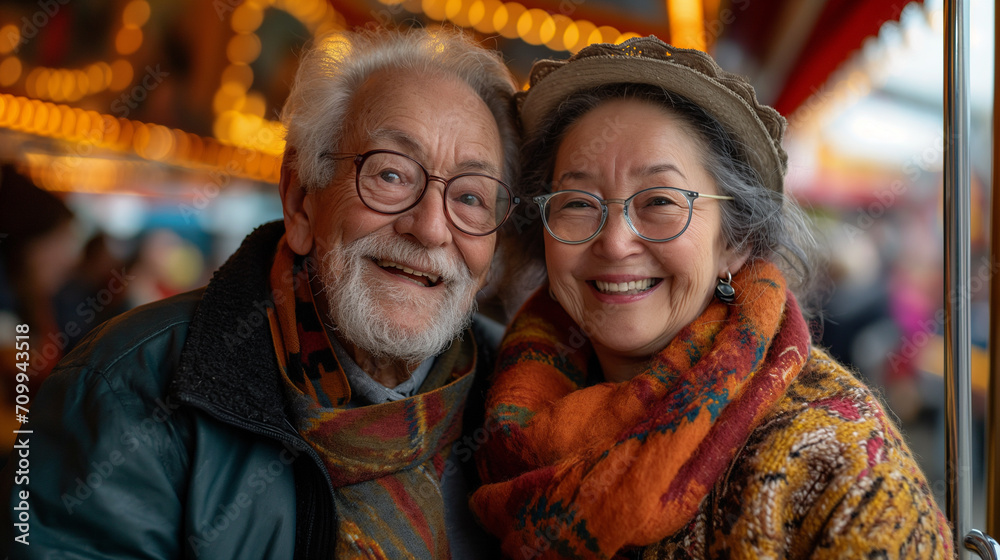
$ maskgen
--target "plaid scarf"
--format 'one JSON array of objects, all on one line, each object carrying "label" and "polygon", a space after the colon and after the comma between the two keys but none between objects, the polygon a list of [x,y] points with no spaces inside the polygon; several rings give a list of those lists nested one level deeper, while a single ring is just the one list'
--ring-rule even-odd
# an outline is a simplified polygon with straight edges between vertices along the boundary
[{"label": "plaid scarf", "polygon": [[733,280],[738,300],[733,306],[714,301],[649,362],[648,369],[625,383],[588,383],[588,364],[592,373],[598,367],[589,340],[543,286],[520,310],[501,345],[498,368],[487,402],[487,426],[493,434],[477,454],[477,464],[485,484],[471,497],[471,508],[486,528],[501,538],[505,555],[520,558],[610,558],[626,547],[650,545],[685,527],[716,480],[722,476],[758,421],[784,393],[809,355],[809,334],[803,317],[780,272],[770,263],[757,262],[745,267]]},{"label": "plaid scarf", "polygon": [[476,352],[474,338],[470,333],[436,358],[434,365],[416,396],[389,403],[350,408],[351,390],[316,308],[306,267],[282,237],[269,278],[276,307],[267,311],[276,353],[292,411],[292,421],[307,443],[319,453],[333,482],[337,521],[336,558],[450,558],[445,522],[441,483],[451,445],[461,433],[463,407],[472,383]]}]

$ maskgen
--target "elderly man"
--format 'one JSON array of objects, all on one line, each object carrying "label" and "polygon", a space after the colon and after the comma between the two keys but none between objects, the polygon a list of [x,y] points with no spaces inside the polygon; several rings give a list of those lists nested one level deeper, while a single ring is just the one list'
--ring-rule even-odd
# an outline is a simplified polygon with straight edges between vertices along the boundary
[{"label": "elderly man", "polygon": [[[360,33],[324,42],[304,55],[282,117],[289,132],[280,185],[284,221],[256,229],[204,289],[140,308],[106,324],[64,359],[33,401],[30,424],[2,477],[12,488],[4,526],[11,557],[46,557],[66,550],[82,557],[205,558],[411,558],[482,557],[485,538],[469,517],[466,503],[472,440],[462,436],[465,400],[480,396],[499,327],[473,315],[476,293],[484,286],[494,253],[496,233],[517,201],[504,181],[512,178],[516,138],[509,110],[514,84],[500,58],[451,32]],[[26,449],[31,468],[18,469],[18,449]]]}]

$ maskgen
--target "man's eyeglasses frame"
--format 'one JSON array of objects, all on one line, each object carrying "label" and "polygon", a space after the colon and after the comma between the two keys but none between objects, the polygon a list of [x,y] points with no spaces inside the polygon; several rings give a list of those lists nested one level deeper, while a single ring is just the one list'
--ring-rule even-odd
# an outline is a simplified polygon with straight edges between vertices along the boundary
[{"label": "man's eyeglasses frame", "polygon": [[[395,215],[404,213],[418,205],[426,193],[431,181],[437,181],[445,185],[443,193],[445,204],[445,214],[452,225],[461,232],[473,236],[485,236],[496,232],[506,221],[510,216],[515,206],[520,203],[520,199],[513,195],[512,189],[504,182],[487,174],[472,172],[462,173],[448,179],[443,177],[430,174],[422,164],[406,154],[392,150],[382,149],[375,149],[362,154],[325,152],[319,156],[337,161],[351,159],[355,165],[355,183],[357,194],[365,206],[374,211],[386,215]],[[425,182],[419,195],[409,206],[396,210],[384,210],[372,206],[362,193],[361,184],[361,171],[366,160],[377,154],[389,154],[403,157],[417,165],[425,175]],[[448,209],[447,200],[448,188],[458,179],[470,176],[484,177],[493,180],[502,188],[506,190],[510,203],[503,217],[497,220],[495,227],[485,232],[474,232],[464,229],[456,223]]]}]

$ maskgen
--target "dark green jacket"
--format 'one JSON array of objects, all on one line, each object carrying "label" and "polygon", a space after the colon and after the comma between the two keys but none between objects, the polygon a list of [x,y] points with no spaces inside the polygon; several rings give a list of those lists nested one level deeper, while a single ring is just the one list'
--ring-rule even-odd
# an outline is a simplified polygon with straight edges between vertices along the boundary
[{"label": "dark green jacket", "polygon": [[[10,505],[0,509],[0,530],[11,558],[277,558],[331,558],[334,544],[332,486],[317,454],[305,444],[288,420],[266,313],[271,301],[267,278],[283,224],[272,222],[254,231],[205,288],[138,308],[99,327],[62,360],[31,401],[29,423],[0,478]],[[466,409],[466,429],[481,426],[483,383],[493,365],[493,351],[501,333],[498,324],[477,319],[473,328],[481,349],[476,381]],[[451,455],[471,474],[471,451],[458,442]]]}]

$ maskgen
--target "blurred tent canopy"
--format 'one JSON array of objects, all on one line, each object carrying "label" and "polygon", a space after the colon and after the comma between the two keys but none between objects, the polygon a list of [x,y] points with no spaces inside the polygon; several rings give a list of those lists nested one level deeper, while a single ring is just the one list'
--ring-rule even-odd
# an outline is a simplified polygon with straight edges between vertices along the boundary
[{"label": "blurred tent canopy", "polygon": [[752,78],[762,99],[789,116],[886,21],[897,19],[906,4],[885,0],[625,0],[526,0],[520,3],[492,0],[9,0],[0,7],[0,131],[0,159],[16,161],[47,189],[87,192],[177,193],[193,182],[224,190],[235,178],[260,186],[278,181],[284,139],[277,117],[295,69],[296,52],[312,37],[363,26],[454,25],[472,32],[486,45],[502,50],[516,76],[523,79],[535,59],[565,57],[592,42],[618,42],[633,36],[653,34],[678,46],[703,49],[718,56],[723,66]]}]

